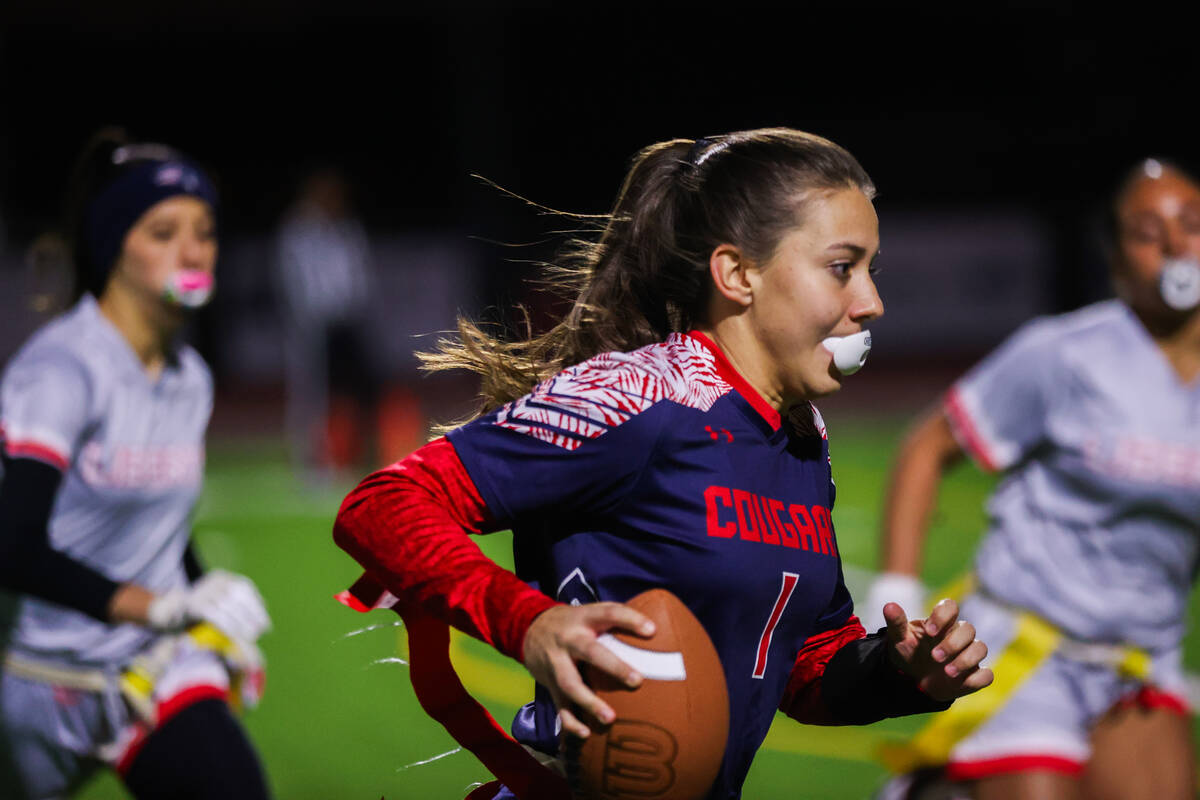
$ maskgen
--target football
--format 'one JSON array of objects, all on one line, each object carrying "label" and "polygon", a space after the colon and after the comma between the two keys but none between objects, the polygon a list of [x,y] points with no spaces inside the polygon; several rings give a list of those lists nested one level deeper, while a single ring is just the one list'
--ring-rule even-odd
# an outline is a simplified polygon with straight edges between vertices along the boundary
[{"label": "football", "polygon": [[722,666],[714,646],[702,625],[674,594],[662,589],[653,589],[637,595],[626,603],[654,620],[657,633],[649,640],[619,632],[600,637],[605,645],[644,676],[644,682],[632,691],[615,679],[583,664],[583,675],[593,690],[615,710],[616,719],[608,727],[588,719],[593,734],[583,741],[567,735],[565,747],[568,777],[575,797],[584,800],[699,800],[708,794],[722,760],[728,734],[728,697]]}]

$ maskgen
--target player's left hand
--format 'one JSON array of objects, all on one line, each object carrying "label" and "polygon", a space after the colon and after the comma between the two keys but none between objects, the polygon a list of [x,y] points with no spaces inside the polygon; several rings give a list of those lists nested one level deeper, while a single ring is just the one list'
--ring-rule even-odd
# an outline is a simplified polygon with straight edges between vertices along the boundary
[{"label": "player's left hand", "polygon": [[974,625],[958,618],[959,610],[955,600],[945,599],[936,605],[927,619],[910,621],[901,606],[890,602],[883,607],[890,657],[894,665],[916,680],[921,690],[936,700],[944,702],[972,693],[992,683],[994,677],[991,670],[978,666],[987,653],[987,645],[976,639]]}]

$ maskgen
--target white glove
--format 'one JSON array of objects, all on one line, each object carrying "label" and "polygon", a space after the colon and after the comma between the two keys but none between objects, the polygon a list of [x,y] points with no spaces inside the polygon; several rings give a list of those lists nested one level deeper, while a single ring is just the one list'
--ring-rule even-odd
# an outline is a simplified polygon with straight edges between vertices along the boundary
[{"label": "white glove", "polygon": [[196,622],[207,621],[230,637],[245,642],[254,642],[271,627],[263,599],[252,581],[247,577],[217,569],[208,572],[189,588],[173,589],[156,597],[149,606],[147,616],[149,626],[158,630],[176,630]]},{"label": "white glove", "polygon": [[883,607],[890,602],[894,602],[902,607],[909,619],[920,619],[925,616],[927,591],[925,587],[917,577],[909,574],[893,572],[883,572],[873,581],[867,593],[865,603],[861,605],[862,612],[861,617],[864,627],[870,634],[887,625],[883,615]]}]

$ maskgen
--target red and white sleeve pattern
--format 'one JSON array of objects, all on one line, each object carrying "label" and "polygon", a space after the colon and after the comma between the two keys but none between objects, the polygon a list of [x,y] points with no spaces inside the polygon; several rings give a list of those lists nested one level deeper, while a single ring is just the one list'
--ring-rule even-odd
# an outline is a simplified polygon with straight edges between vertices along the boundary
[{"label": "red and white sleeve pattern", "polygon": [[997,472],[1006,464],[1016,460],[1014,455],[1007,452],[1010,448],[1005,447],[1004,443],[989,435],[988,430],[971,395],[955,385],[948,390],[943,399],[943,412],[949,422],[955,438],[963,448],[980,467],[990,472]]},{"label": "red and white sleeve pattern", "polygon": [[567,450],[573,450],[630,420],[662,400],[668,400],[692,408],[707,410],[732,388],[718,373],[713,354],[697,337],[672,334],[666,342],[647,346],[630,353],[617,352],[603,353],[570,368],[536,386],[529,394],[505,405],[497,415],[495,425],[543,440]]}]

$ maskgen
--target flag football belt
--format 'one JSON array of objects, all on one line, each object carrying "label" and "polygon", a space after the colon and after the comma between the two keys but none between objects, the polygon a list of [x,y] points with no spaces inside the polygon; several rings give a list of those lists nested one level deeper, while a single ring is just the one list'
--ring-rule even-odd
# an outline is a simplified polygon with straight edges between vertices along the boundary
[{"label": "flag football belt", "polygon": [[[1008,644],[990,666],[995,679],[987,689],[958,698],[950,708],[936,715],[907,743],[882,743],[877,752],[880,759],[894,773],[907,773],[923,767],[945,765],[954,747],[994,714],[1045,661],[1054,654],[1082,663],[1109,667],[1122,677],[1146,682],[1151,675],[1152,659],[1148,651],[1129,645],[1093,643],[1070,637],[1054,625],[1031,612],[1011,606],[989,595],[976,585],[972,575],[951,585],[962,592],[974,591],[993,603],[1007,609],[1014,616],[1014,633]],[[946,592],[935,596],[961,597],[963,595]]]},{"label": "flag football belt", "polygon": [[491,800],[502,784],[520,800],[568,800],[571,796],[566,779],[555,770],[555,759],[534,752],[511,737],[464,687],[449,657],[450,634],[448,625],[416,607],[405,605],[366,573],[350,589],[335,596],[338,601],[354,610],[364,613],[378,608],[390,608],[400,615],[408,632],[410,677],[419,703],[428,715],[441,724],[458,743],[477,757],[498,780],[477,787],[466,800]]},{"label": "flag football belt", "polygon": [[[122,718],[122,694],[116,669],[90,668],[58,665],[27,658],[11,652],[4,655],[3,667],[6,674],[19,678],[73,691],[88,692],[97,696],[111,721]],[[96,754],[103,761],[114,763],[123,746],[119,739],[98,746]]]},{"label": "flag football belt", "polygon": [[100,669],[88,669],[50,664],[27,658],[11,652],[5,655],[3,664],[5,672],[19,678],[54,685],[73,690],[100,693],[108,691],[113,685],[112,674]]},{"label": "flag football belt", "polygon": [[153,697],[158,680],[171,661],[183,636],[200,649],[212,651],[221,657],[232,673],[230,699],[235,708],[239,708],[243,697],[241,681],[250,679],[247,670],[237,666],[248,666],[249,660],[241,647],[209,623],[199,623],[178,636],[161,636],[150,649],[141,653],[119,672],[102,669],[56,665],[10,653],[6,654],[3,662],[5,671],[14,676],[68,689],[95,693],[107,696],[119,692],[135,715],[153,727],[157,722],[157,709]]},{"label": "flag football belt", "polygon": [[148,650],[138,655],[119,675],[118,684],[123,696],[139,717],[153,726],[157,723],[157,706],[154,695],[158,680],[172,661],[183,637],[195,647],[214,653],[221,658],[230,676],[229,702],[234,709],[240,711],[252,704],[261,693],[261,686],[255,687],[247,686],[249,682],[261,681],[262,660],[255,647],[237,643],[210,623],[203,622],[194,625],[178,636],[162,637]]}]

